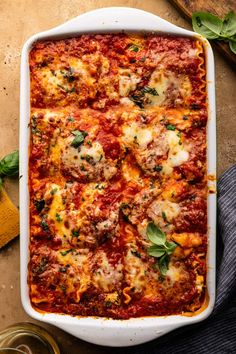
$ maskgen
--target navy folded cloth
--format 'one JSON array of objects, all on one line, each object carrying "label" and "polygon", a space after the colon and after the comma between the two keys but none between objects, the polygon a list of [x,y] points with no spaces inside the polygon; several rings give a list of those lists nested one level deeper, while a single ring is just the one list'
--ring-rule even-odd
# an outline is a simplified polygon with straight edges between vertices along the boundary
[{"label": "navy folded cloth", "polygon": [[112,354],[172,354],[213,354],[236,353],[236,166],[233,166],[222,175],[218,182],[218,208],[217,263],[217,291],[215,307],[212,314],[205,321],[189,326],[183,327],[153,341],[139,346],[124,348],[112,348]]}]

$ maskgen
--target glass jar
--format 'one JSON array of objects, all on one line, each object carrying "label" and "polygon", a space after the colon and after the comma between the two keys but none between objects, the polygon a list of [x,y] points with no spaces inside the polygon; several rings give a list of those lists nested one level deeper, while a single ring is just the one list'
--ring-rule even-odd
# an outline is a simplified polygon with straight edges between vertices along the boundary
[{"label": "glass jar", "polygon": [[43,328],[37,325],[31,323],[25,322],[27,323],[19,323],[8,327],[0,333],[0,354],[43,354],[60,354],[59,348],[57,344],[51,335]]}]

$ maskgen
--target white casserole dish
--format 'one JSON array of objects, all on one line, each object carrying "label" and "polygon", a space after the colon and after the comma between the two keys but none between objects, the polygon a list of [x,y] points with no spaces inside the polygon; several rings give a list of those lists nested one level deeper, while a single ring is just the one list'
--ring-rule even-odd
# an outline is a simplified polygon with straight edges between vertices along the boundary
[{"label": "white casserole dish", "polygon": [[[80,318],[63,315],[37,312],[30,303],[27,279],[29,255],[29,211],[28,174],[28,150],[30,130],[28,125],[30,114],[30,93],[28,55],[33,43],[38,40],[71,37],[86,33],[111,33],[124,31],[133,32],[154,31],[158,33],[165,33],[198,38],[204,45],[206,56],[206,63],[209,119],[208,124],[208,175],[215,176],[216,172],[216,133],[215,110],[215,95],[214,62],[212,50],[207,40],[195,33],[178,27],[150,13],[130,8],[114,7],[92,11],[79,16],[51,30],[37,34],[28,39],[23,48],[21,62],[20,123],[20,173],[21,177],[20,182],[20,230],[21,238],[20,242],[21,264],[21,297],[23,306],[28,315],[37,320],[52,324],[68,332],[77,337],[92,343],[109,346],[128,346],[140,344],[157,338],[179,327],[201,321],[208,317],[212,311],[215,297],[215,276],[216,214],[216,193],[210,193],[208,197],[208,221],[209,237],[207,283],[209,299],[207,306],[199,313],[191,317],[182,315],[162,317],[151,317],[135,318],[127,320],[117,320],[102,318],[88,317]],[[216,190],[215,179],[211,177],[209,188],[214,191]]]}]

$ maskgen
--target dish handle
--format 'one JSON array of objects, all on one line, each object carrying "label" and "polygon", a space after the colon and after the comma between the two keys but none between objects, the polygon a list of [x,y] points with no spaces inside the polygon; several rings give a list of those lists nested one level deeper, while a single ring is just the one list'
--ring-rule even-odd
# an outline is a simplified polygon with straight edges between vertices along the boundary
[{"label": "dish handle", "polygon": [[[54,35],[57,36],[73,33],[74,34],[76,30],[86,33],[91,33],[95,31],[96,33],[109,32],[120,32],[123,26],[128,31],[137,31],[138,27],[140,33],[140,23],[145,23],[145,31],[152,31],[174,33],[179,33],[188,35],[194,33],[176,26],[161,18],[151,13],[139,9],[124,7],[109,7],[107,8],[102,8],[91,11],[78,16],[61,25],[41,34],[41,38]],[[90,30],[92,26],[93,30]]]}]

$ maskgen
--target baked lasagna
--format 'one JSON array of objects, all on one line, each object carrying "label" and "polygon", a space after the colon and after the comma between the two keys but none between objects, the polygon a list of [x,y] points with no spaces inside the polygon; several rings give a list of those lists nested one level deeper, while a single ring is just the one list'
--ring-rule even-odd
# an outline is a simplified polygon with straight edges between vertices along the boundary
[{"label": "baked lasagna", "polygon": [[132,317],[168,315],[194,313],[201,308],[206,298],[207,201],[206,150],[206,135],[207,113],[204,49],[201,42],[193,38],[151,34],[141,35],[123,34],[85,35],[68,39],[36,42],[32,47],[29,58],[31,86],[30,150],[29,157],[30,223],[30,256],[28,280],[32,305],[37,311],[83,316],[98,316],[119,319],[128,319]]}]

